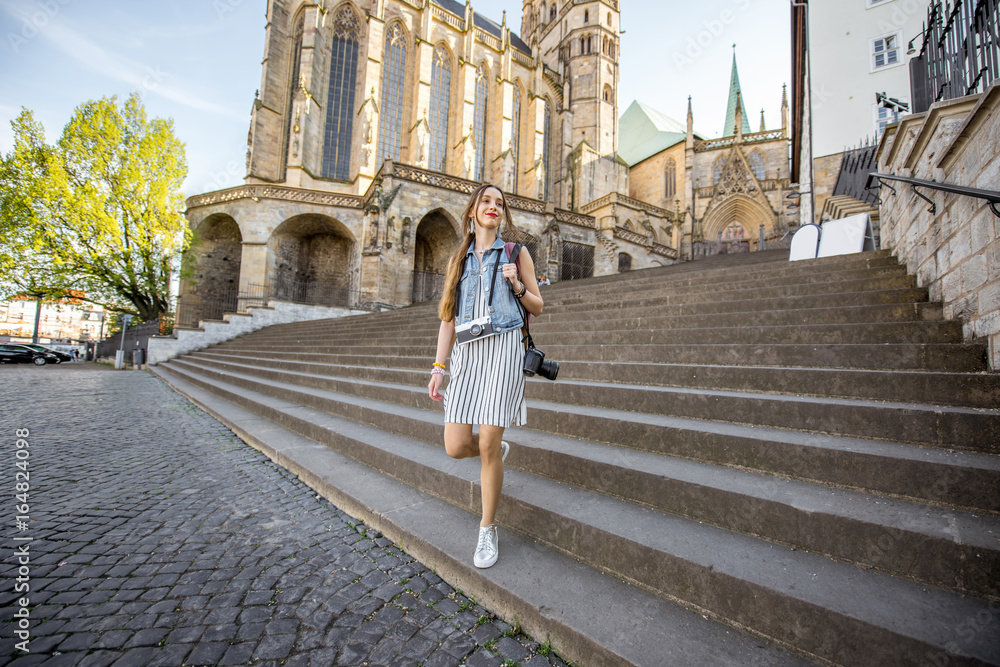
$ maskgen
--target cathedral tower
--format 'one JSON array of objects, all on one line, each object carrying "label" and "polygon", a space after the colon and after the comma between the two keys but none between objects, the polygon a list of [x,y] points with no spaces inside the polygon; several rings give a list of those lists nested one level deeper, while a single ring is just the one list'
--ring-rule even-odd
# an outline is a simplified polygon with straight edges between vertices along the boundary
[{"label": "cathedral tower", "polygon": [[560,4],[557,0],[524,0],[522,30],[525,41],[533,46],[547,70],[548,83],[560,87],[561,153],[564,160],[565,176],[564,204],[575,209],[614,191],[627,191],[627,167],[617,159],[618,126],[617,95],[619,79],[619,45],[620,15],[616,5],[604,0]]}]

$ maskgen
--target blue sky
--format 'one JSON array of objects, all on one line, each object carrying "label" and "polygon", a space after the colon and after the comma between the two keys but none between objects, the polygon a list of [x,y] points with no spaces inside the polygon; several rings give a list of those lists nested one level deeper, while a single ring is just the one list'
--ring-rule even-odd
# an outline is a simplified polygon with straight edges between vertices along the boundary
[{"label": "blue sky", "polygon": [[[10,123],[23,106],[33,110],[54,142],[76,106],[87,100],[139,90],[150,116],[174,118],[176,135],[186,144],[189,172],[184,188],[186,196],[242,183],[250,107],[260,82],[266,0],[158,0],[154,2],[123,2],[119,0],[0,0],[0,151],[7,153],[13,144]],[[696,128],[711,137],[722,131],[734,42],[752,130],[758,129],[760,109],[764,108],[769,128],[780,126],[781,85],[790,81],[789,0],[704,0],[694,3],[671,0],[622,0],[621,62],[619,108],[622,113],[635,98],[683,123],[689,94],[693,96]],[[506,9],[509,26],[520,33],[521,0],[473,0],[474,10],[498,22]]]}]

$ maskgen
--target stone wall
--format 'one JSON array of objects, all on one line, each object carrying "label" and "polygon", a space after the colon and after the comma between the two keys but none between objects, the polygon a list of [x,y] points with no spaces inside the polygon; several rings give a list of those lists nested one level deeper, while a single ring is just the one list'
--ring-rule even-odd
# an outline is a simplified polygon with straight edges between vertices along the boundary
[{"label": "stone wall", "polygon": [[819,213],[823,211],[827,199],[833,194],[844,158],[844,152],[816,158],[813,162],[814,166],[814,175],[815,205],[816,219],[812,222],[819,222],[820,217]]},{"label": "stone wall", "polygon": [[[966,340],[988,340],[990,367],[1000,371],[1000,217],[994,214],[985,200],[923,188],[922,192],[934,201],[934,210],[907,185],[892,182],[896,195],[883,185],[881,206],[882,246],[891,250],[929,292],[931,301],[943,301],[945,317],[962,319]],[[934,104],[926,113],[910,115],[886,129],[876,155],[879,173],[906,176],[997,192],[1000,182],[1000,81],[982,94]]]}]

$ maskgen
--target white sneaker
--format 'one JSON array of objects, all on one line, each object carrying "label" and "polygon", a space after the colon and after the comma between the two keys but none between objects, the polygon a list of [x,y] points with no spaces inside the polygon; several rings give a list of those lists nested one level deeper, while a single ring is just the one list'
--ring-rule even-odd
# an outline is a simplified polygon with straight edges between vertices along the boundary
[{"label": "white sneaker", "polygon": [[474,565],[478,568],[487,568],[492,566],[496,561],[498,557],[498,535],[495,525],[484,527],[480,527],[478,545],[474,557]]},{"label": "white sneaker", "polygon": [[501,443],[502,459],[503,462],[506,459],[510,449],[510,445],[506,441],[502,441]]}]

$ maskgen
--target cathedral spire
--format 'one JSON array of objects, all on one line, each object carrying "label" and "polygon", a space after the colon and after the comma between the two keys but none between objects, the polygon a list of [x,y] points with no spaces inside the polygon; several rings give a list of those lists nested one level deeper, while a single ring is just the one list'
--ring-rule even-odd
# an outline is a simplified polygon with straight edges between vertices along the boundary
[{"label": "cathedral spire", "polygon": [[692,97],[689,95],[688,101],[687,120],[687,127],[686,148],[693,148],[694,144],[693,119]]},{"label": "cathedral spire", "polygon": [[750,134],[749,117],[743,104],[734,45],[734,49],[729,96],[727,108],[726,119],[724,131],[722,136],[732,136],[737,134],[735,124],[737,115],[736,110],[739,105],[741,118],[741,129],[743,134]]}]

